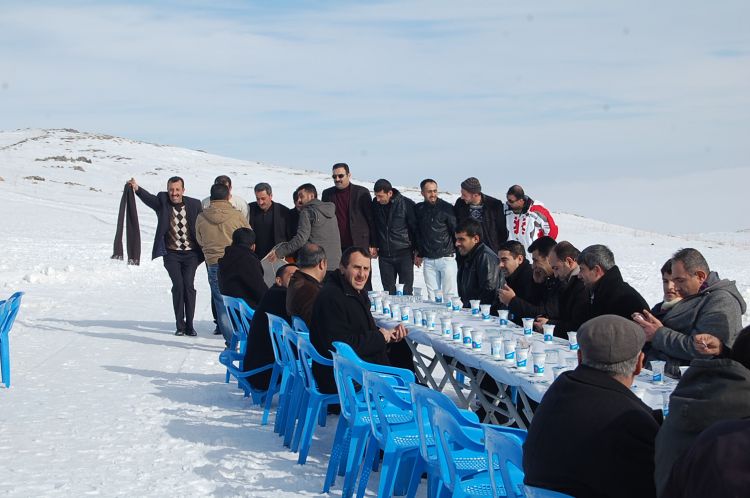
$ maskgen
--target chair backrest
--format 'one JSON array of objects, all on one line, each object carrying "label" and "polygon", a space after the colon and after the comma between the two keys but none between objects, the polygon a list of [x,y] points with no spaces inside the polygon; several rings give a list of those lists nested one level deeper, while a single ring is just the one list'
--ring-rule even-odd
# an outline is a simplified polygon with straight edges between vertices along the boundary
[{"label": "chair backrest", "polygon": [[493,496],[498,497],[498,484],[502,484],[505,490],[514,490],[520,496],[524,496],[523,485],[522,442],[513,434],[495,426],[484,425],[485,445],[487,453],[489,476],[494,491]]},{"label": "chair backrest", "polygon": [[290,362],[284,342],[284,336],[291,328],[286,320],[276,315],[266,312],[269,324],[269,333],[276,364],[283,368]]},{"label": "chair backrest", "polygon": [[361,413],[367,411],[367,407],[362,396],[358,395],[357,387],[362,385],[363,370],[361,366],[338,352],[332,352],[334,377],[339,395],[339,399],[341,408],[341,414],[347,421],[354,422]]},{"label": "chair backrest", "polygon": [[[396,381],[396,385],[400,385],[406,387],[415,382],[415,378],[414,373],[408,370],[387,365],[383,365],[367,362],[361,359],[349,344],[335,340],[332,344],[338,353],[360,366],[362,370],[373,371],[383,374],[391,375]],[[359,383],[362,384],[360,379]]]},{"label": "chair backrest", "polygon": [[[383,448],[391,435],[391,423],[395,422],[400,424],[413,422],[412,402],[409,395],[407,400],[403,395],[396,392],[388,379],[377,372],[364,370],[363,375],[363,388],[365,401],[368,409],[373,435]],[[414,429],[416,436],[416,425]],[[394,413],[399,414],[394,417]]]},{"label": "chair backrest", "polygon": [[15,292],[8,300],[3,302],[0,306],[0,337],[7,336],[14,322],[20,307],[21,299],[24,294],[23,292]]},{"label": "chair backrest", "polygon": [[303,382],[307,390],[316,394],[320,394],[317,384],[312,371],[312,364],[317,363],[324,366],[333,367],[333,361],[320,355],[310,341],[309,334],[297,333],[297,348],[302,369]]},{"label": "chair backrest", "polygon": [[227,296],[222,296],[223,301],[233,327],[233,335],[231,343],[229,346],[231,350],[235,350],[239,349],[239,352],[244,354],[246,350],[247,338],[250,332],[250,325],[255,312],[246,302],[243,298]]},{"label": "chair backrest", "polygon": [[485,452],[484,445],[480,443],[481,437],[481,429],[463,426],[464,417],[458,420],[453,412],[435,404],[432,400],[427,400],[428,404],[432,405],[433,411],[431,419],[434,437],[436,441],[436,454],[441,481],[452,493],[460,478],[454,457],[455,452],[469,452],[477,454]]},{"label": "chair backrest", "polygon": [[304,320],[300,317],[296,315],[295,315],[293,316],[292,317],[292,325],[295,330],[307,333],[309,333],[309,329],[307,325]]}]

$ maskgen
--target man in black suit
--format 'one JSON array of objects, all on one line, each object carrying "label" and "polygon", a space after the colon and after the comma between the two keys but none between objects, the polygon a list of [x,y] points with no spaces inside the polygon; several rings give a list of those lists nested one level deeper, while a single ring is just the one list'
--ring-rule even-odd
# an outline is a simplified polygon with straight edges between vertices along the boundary
[{"label": "man in black suit", "polygon": [[372,199],[368,189],[362,186],[351,183],[351,173],[347,163],[335,163],[332,168],[332,177],[335,185],[322,191],[321,201],[326,202],[333,202],[336,207],[336,216],[338,223],[341,242],[341,252],[352,246],[369,248],[373,246],[371,235],[374,228],[371,207]]},{"label": "man in black suit", "polygon": [[196,296],[194,285],[194,278],[197,267],[204,259],[202,251],[196,240],[195,229],[196,218],[202,211],[201,201],[184,195],[184,180],[176,176],[170,178],[167,183],[167,191],[153,195],[138,185],[135,179],[131,178],[128,182],[137,196],[149,207],[156,212],[158,220],[152,252],[152,260],[163,256],[163,262],[172,282],[172,294],[176,328],[175,335],[197,336],[193,324]]},{"label": "man in black suit", "polygon": [[[289,240],[295,234],[289,232],[289,209],[284,205],[273,200],[273,192],[270,184],[262,182],[255,185],[254,190],[256,201],[248,204],[249,222],[256,236],[255,253],[260,258],[265,257],[276,245]],[[263,261],[264,279],[267,286],[273,285],[275,269],[284,264],[283,261],[275,265]]]}]

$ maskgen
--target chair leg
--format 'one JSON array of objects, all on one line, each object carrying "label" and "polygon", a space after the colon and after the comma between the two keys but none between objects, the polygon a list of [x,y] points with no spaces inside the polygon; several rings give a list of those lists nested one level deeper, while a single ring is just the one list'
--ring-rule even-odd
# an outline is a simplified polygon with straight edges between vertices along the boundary
[{"label": "chair leg", "polygon": [[400,460],[400,455],[388,449],[386,449],[384,453],[382,467],[381,467],[378,491],[378,496],[393,496],[396,480],[398,475]]},{"label": "chair leg", "polygon": [[274,364],[268,390],[266,393],[266,400],[262,417],[261,425],[267,425],[271,406],[274,395],[278,392],[278,381],[279,373],[278,368],[276,364]]},{"label": "chair leg", "polygon": [[[349,446],[349,453],[346,459],[346,466],[344,476],[344,483],[342,493],[342,498],[350,497],[354,491],[358,472],[358,468],[362,462],[362,458],[365,451],[370,434],[369,430],[359,430],[357,434],[352,436],[352,440]],[[373,444],[377,445],[377,442],[373,440]]]},{"label": "chair leg", "polygon": [[306,460],[312,441],[313,434],[316,426],[316,421],[323,406],[319,399],[310,400],[310,406],[308,407],[303,426],[299,446],[299,451],[298,464],[305,464]]},{"label": "chair leg", "polygon": [[299,451],[300,442],[305,423],[306,423],[307,415],[310,409],[311,400],[308,392],[303,387],[296,426],[292,440],[291,446],[291,450],[295,452]]},{"label": "chair leg", "polygon": [[322,493],[328,493],[331,487],[335,482],[337,469],[345,451],[344,451],[350,440],[350,432],[347,420],[342,416],[338,421],[325,478]]},{"label": "chair leg", "polygon": [[370,474],[374,465],[374,460],[379,456],[379,446],[374,437],[371,437],[368,442],[365,457],[363,463],[362,470],[357,491],[357,498],[363,498],[368,484]]},{"label": "chair leg", "polygon": [[421,481],[421,475],[426,471],[426,466],[420,455],[417,455],[410,480],[409,485],[406,496],[408,498],[414,498],[417,490]]},{"label": "chair leg", "polygon": [[0,366],[2,383],[5,384],[6,388],[9,388],[11,383],[10,372],[10,361],[9,346],[6,335],[6,340],[0,342]]}]

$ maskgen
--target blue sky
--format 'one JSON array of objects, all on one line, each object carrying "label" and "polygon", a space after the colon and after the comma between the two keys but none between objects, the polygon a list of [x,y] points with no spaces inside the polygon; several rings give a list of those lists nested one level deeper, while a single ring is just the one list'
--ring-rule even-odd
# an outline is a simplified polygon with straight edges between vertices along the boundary
[{"label": "blue sky", "polygon": [[551,208],[622,224],[671,233],[747,229],[745,190],[750,173],[750,2],[659,2],[303,2],[172,1],[168,2],[3,2],[0,8],[0,130],[30,127],[67,127],[204,150],[233,157],[327,171],[334,162],[349,162],[356,180],[386,177],[396,184],[415,185],[426,176],[437,178],[443,189],[454,191],[466,176],[478,176],[487,192],[502,198],[509,185],[519,183]]}]

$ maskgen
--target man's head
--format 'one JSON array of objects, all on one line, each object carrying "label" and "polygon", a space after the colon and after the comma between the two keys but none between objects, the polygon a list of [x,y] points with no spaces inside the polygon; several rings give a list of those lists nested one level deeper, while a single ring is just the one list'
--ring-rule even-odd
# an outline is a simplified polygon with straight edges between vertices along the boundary
[{"label": "man's head", "polygon": [[514,185],[509,188],[506,194],[506,199],[508,207],[515,213],[519,215],[523,209],[525,201],[525,193],[523,189],[520,185]]},{"label": "man's head", "polygon": [[232,246],[248,247],[253,251],[255,247],[256,235],[252,229],[244,227],[240,227],[233,232],[232,237]]},{"label": "man's head", "polygon": [[582,280],[586,288],[593,288],[596,283],[603,277],[605,273],[615,265],[614,255],[608,247],[600,244],[596,244],[585,248],[579,255],[577,260],[580,270],[578,277]]},{"label": "man's head", "polygon": [[512,275],[525,260],[525,251],[523,245],[519,242],[514,240],[510,240],[500,244],[498,252],[499,263],[498,265],[501,272],[507,277]]},{"label": "man's head", "polygon": [[420,184],[421,192],[425,201],[429,204],[435,204],[438,199],[438,186],[436,181],[428,178],[423,180]]},{"label": "man's head", "polygon": [[529,246],[528,251],[532,256],[533,280],[539,284],[543,282],[554,274],[549,260],[549,256],[556,244],[556,242],[552,237],[544,236],[537,239]]},{"label": "man's head", "polygon": [[391,184],[388,180],[384,179],[380,179],[375,182],[373,189],[375,196],[376,201],[380,204],[384,205],[388,204],[391,200],[393,196],[393,188]]},{"label": "man's head", "polygon": [[549,256],[549,262],[554,274],[559,280],[564,281],[568,279],[571,274],[578,266],[577,259],[580,253],[580,251],[568,241],[559,241],[554,247]]},{"label": "man's head", "polygon": [[301,204],[303,206],[307,204],[314,199],[317,199],[317,190],[315,186],[309,183],[301,185],[298,189],[298,200]]},{"label": "man's head", "polygon": [[585,322],[578,330],[577,339],[580,346],[579,354],[581,364],[600,371],[606,372],[627,386],[631,385],[633,379],[642,369],[644,355],[641,350],[645,343],[645,335],[643,329],[634,322],[616,315],[603,315]]},{"label": "man's head", "polygon": [[308,242],[298,251],[297,258],[297,263],[301,271],[313,276],[320,282],[325,275],[328,267],[327,262],[327,258],[323,247],[313,243]]},{"label": "man's head", "polygon": [[455,245],[459,253],[463,256],[465,256],[471,252],[481,241],[481,225],[475,220],[471,219],[467,219],[457,226],[455,234],[456,238]]},{"label": "man's head", "polygon": [[297,211],[301,211],[303,205],[300,199],[299,194],[300,188],[299,190],[299,186],[298,189],[294,191],[293,196],[293,203]]},{"label": "man's head", "polygon": [[211,186],[210,193],[210,201],[226,200],[230,199],[229,198],[229,188],[223,184],[219,183]]},{"label": "man's head", "polygon": [[174,204],[178,204],[182,203],[185,189],[184,186],[184,181],[181,177],[175,176],[168,179],[167,186],[167,190],[169,197],[170,201]]},{"label": "man's head", "polygon": [[371,260],[369,251],[361,247],[352,246],[346,249],[342,255],[340,265],[340,270],[346,282],[358,291],[364,289],[370,273]]},{"label": "man's head", "polygon": [[663,299],[665,302],[669,302],[681,299],[681,295],[676,289],[672,273],[672,260],[668,259],[661,268],[663,291],[664,295]]},{"label": "man's head", "polygon": [[348,164],[344,163],[335,163],[332,168],[332,177],[334,181],[335,187],[338,189],[343,189],[347,188],[350,184],[351,176]]},{"label": "man's head", "polygon": [[481,184],[477,178],[473,177],[469,177],[461,183],[461,197],[467,204],[474,205],[479,205],[482,201],[482,189]]},{"label": "man's head", "polygon": [[255,185],[254,190],[255,195],[258,206],[263,212],[267,211],[271,208],[272,204],[272,197],[273,199],[272,189],[269,183],[262,182]]},{"label": "man's head", "polygon": [[298,268],[296,264],[286,264],[277,269],[275,276],[275,284],[284,287],[288,287],[292,275],[296,272]]},{"label": "man's head", "polygon": [[214,183],[215,184],[222,184],[227,186],[231,194],[232,186],[231,178],[226,175],[220,175],[215,178]]},{"label": "man's head", "polygon": [[697,294],[708,277],[710,270],[706,261],[702,254],[694,248],[685,248],[678,251],[672,256],[672,278],[677,292],[683,297],[687,297]]}]

